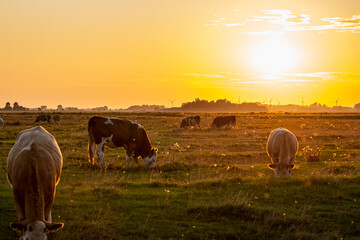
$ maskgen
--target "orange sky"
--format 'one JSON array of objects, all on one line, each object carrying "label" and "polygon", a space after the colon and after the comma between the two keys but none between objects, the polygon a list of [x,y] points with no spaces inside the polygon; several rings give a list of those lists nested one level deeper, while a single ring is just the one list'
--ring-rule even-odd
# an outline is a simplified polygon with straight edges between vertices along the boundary
[{"label": "orange sky", "polygon": [[66,106],[86,107],[107,106],[111,108],[122,108],[137,104],[158,104],[171,106],[169,99],[175,99],[174,106],[198,98],[210,100],[225,98],[235,101],[267,101],[272,98],[283,104],[290,103],[300,104],[303,97],[306,105],[316,101],[332,106],[339,97],[339,105],[352,106],[360,101],[360,1],[356,0],[312,0],[274,1],[263,0],[249,1],[212,0],[182,1],[156,0],[109,1],[7,1],[0,2],[0,81],[1,85],[0,108],[8,101],[13,102],[18,101],[22,106],[37,107],[44,105],[54,108],[59,104]]}]

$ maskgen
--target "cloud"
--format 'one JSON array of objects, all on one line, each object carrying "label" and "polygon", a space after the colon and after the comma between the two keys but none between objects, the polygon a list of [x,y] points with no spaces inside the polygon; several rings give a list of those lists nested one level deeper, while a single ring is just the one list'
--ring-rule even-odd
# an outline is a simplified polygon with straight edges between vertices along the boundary
[{"label": "cloud", "polygon": [[293,26],[305,24],[309,24],[311,19],[310,15],[306,14],[293,13],[293,12],[289,10],[274,9],[272,10],[262,10],[262,11],[265,15],[260,16],[256,16],[252,19],[246,20],[249,21],[258,21],[256,22],[263,21],[267,21],[273,24],[278,24],[286,27],[289,26]]},{"label": "cloud", "polygon": [[[295,13],[289,10],[281,9],[272,9],[270,10],[262,10],[263,15],[257,15],[249,19],[240,19],[240,15],[237,19],[233,17],[231,21],[224,17],[220,17],[219,15],[213,15],[217,18],[211,21],[205,26],[211,26],[216,28],[225,27],[231,28],[236,27],[240,30],[242,34],[253,35],[279,35],[287,33],[285,32],[308,31],[330,31],[347,32],[360,33],[360,14],[349,17],[330,17],[322,18],[321,20],[325,24],[315,25],[311,25],[311,15],[303,13]],[[247,31],[250,26],[253,31]],[[268,27],[269,25],[276,29],[274,30]],[[245,27],[249,27],[246,30]]]},{"label": "cloud", "polygon": [[250,85],[264,85],[268,84],[275,85],[296,85],[313,84],[330,82],[339,81],[346,81],[354,83],[360,83],[360,73],[334,72],[323,72],[301,73],[285,73],[271,74],[249,73],[242,73],[220,72],[222,73],[204,74],[195,73],[183,74],[180,75],[185,76],[190,80],[195,81],[199,81],[202,83],[211,82],[215,83],[220,86]]}]

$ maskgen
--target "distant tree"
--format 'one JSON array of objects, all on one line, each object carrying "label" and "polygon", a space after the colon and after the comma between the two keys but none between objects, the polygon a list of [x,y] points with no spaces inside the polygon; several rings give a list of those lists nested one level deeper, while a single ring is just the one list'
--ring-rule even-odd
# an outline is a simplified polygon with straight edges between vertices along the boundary
[{"label": "distant tree", "polygon": [[58,105],[57,107],[57,111],[63,111],[64,109],[62,105]]},{"label": "distant tree", "polygon": [[264,106],[262,106],[257,103],[246,103],[246,102],[239,104],[235,103],[231,103],[231,102],[225,99],[220,99],[216,101],[213,101],[201,100],[198,98],[196,98],[195,101],[191,102],[182,103],[182,104],[181,108],[185,110],[198,111],[214,111],[245,112],[255,112],[253,111],[262,112],[266,112],[269,110]]},{"label": "distant tree", "polygon": [[12,110],[12,108],[10,102],[6,102],[6,104],[4,110]]},{"label": "distant tree", "polygon": [[14,102],[13,106],[13,110],[18,111],[20,108],[19,104],[17,103],[19,102]]},{"label": "distant tree", "polygon": [[44,105],[40,107],[41,111],[46,111],[47,110],[47,106],[45,105]]},{"label": "distant tree", "polygon": [[312,104],[310,104],[310,107],[318,107],[320,105],[321,107],[321,104],[319,104],[316,102]]},{"label": "distant tree", "polygon": [[358,103],[354,105],[354,110],[359,111],[360,111],[360,103]]}]

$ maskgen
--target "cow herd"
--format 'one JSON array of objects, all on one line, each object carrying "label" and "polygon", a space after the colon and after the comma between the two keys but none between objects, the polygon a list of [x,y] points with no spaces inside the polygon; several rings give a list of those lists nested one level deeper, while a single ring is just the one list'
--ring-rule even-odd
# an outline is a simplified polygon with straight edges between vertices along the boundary
[{"label": "cow herd", "polygon": [[[234,116],[219,116],[215,118],[214,119],[212,125],[213,128],[224,128],[228,127],[231,128],[235,126],[236,126],[236,117]],[[196,127],[200,128],[200,116],[191,116],[189,117],[185,117],[181,122],[179,129],[185,129],[189,127]]]},{"label": "cow herd", "polygon": [[[7,161],[7,174],[8,182],[12,186],[13,194],[18,221],[10,224],[13,229],[19,231],[21,235],[20,239],[47,239],[48,232],[56,231],[63,227],[63,223],[52,223],[51,216],[51,211],[55,197],[56,187],[60,179],[63,161],[61,152],[55,138],[41,126],[22,131],[17,137],[14,145],[10,150]],[[102,168],[105,169],[104,150],[105,146],[112,148],[123,147],[126,151],[126,167],[128,167],[130,158],[134,158],[135,162],[140,156],[149,168],[155,168],[157,157],[157,149],[152,146],[144,127],[137,123],[127,120],[115,118],[109,118],[94,116],[88,120],[88,141],[89,161],[94,166],[95,152],[98,157]],[[284,128],[278,128],[271,132],[267,142],[266,150],[272,161],[268,166],[273,169],[276,177],[290,177],[298,147],[298,143],[295,135]],[[220,116],[213,120],[212,127],[216,128],[227,127],[233,128],[236,124],[236,116]],[[200,116],[191,116],[183,119],[180,125],[181,129],[194,126],[200,127]],[[37,116],[36,122],[50,122],[51,116],[47,114]],[[52,118],[57,122],[61,119],[56,115]],[[3,125],[3,121],[0,117],[0,129]]]},{"label": "cow herd", "polygon": [[[51,120],[51,115],[47,114],[42,114],[40,115],[36,118],[35,123],[47,122],[48,124]],[[57,114],[56,113],[53,117],[55,123],[59,123],[60,120],[60,116]]]}]

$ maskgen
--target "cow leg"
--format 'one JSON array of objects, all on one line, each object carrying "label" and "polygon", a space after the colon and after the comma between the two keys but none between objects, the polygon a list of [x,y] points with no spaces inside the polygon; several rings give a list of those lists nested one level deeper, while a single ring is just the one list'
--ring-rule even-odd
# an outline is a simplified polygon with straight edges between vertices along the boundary
[{"label": "cow leg", "polygon": [[92,140],[89,134],[88,146],[89,154],[89,161],[92,165],[93,167],[94,165],[94,163],[95,153],[97,149],[97,146],[93,139]]},{"label": "cow leg", "polygon": [[130,166],[129,165],[129,160],[133,155],[134,157],[134,152],[136,145],[134,142],[130,142],[132,143],[127,144],[126,155],[126,167]]},{"label": "cow leg", "polygon": [[48,222],[51,223],[52,223],[52,222],[51,209],[48,216]]},{"label": "cow leg", "polygon": [[17,213],[18,219],[19,222],[25,220],[25,206],[24,199],[23,197],[25,196],[16,197],[16,195],[14,192],[14,196],[15,208]]},{"label": "cow leg", "polygon": [[104,155],[104,147],[106,139],[103,138],[102,142],[99,144],[97,144],[96,148],[97,148],[96,152],[98,156],[99,160],[103,170],[105,170]]},{"label": "cow leg", "polygon": [[126,156],[126,167],[129,167],[129,163],[130,155],[129,157],[127,153]]},{"label": "cow leg", "polygon": [[56,189],[54,189],[54,193],[49,196],[50,197],[45,197],[45,199],[44,199],[46,203],[44,207],[44,214],[45,220],[51,223],[52,222],[51,211],[55,197]]}]

